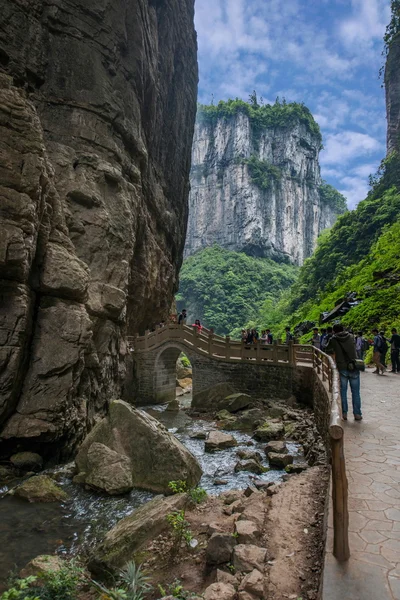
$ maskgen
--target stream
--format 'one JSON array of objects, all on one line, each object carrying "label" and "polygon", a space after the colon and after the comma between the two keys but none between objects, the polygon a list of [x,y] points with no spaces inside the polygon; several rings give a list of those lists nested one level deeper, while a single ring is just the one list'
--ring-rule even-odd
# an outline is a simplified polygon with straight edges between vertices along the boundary
[{"label": "stream", "polygon": [[[72,464],[50,470],[57,475],[57,481],[69,495],[70,500],[62,504],[54,503],[48,504],[36,503],[32,504],[12,496],[5,496],[0,501],[0,538],[2,542],[0,549],[0,591],[11,571],[19,570],[31,559],[41,554],[52,554],[56,552],[67,555],[86,551],[100,539],[116,522],[153,497],[152,493],[136,489],[126,495],[114,497],[87,490],[82,486],[73,483],[71,478]],[[265,458],[263,450],[265,443],[255,442],[248,433],[232,432],[238,443],[237,447],[211,453],[204,453],[204,439],[193,439],[191,436],[198,432],[206,432],[216,428],[214,422],[188,417],[184,408],[190,406],[191,399],[189,395],[179,399],[184,410],[177,412],[167,412],[164,406],[145,407],[147,412],[162,422],[197,458],[203,470],[203,474],[200,484],[209,494],[218,494],[225,490],[245,488],[255,476],[248,472],[233,472],[238,459],[236,452],[241,448],[259,452]],[[285,473],[280,470],[272,470],[256,477],[265,481],[279,481]],[[287,442],[289,452],[295,456],[294,463],[302,459],[298,444]],[[0,498],[9,489],[5,486],[0,489]],[[215,480],[222,480],[225,485],[215,485]],[[269,462],[265,459],[261,463],[267,467]]]}]

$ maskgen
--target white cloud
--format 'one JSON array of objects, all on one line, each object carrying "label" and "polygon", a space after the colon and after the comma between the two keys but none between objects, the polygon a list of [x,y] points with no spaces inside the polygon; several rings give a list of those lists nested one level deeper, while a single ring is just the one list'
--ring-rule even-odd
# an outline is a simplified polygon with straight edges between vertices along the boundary
[{"label": "white cloud", "polygon": [[354,209],[361,200],[365,199],[369,190],[369,187],[367,182],[364,178],[347,176],[343,178],[341,181],[342,188],[339,191],[347,198],[348,202],[348,208]]},{"label": "white cloud", "polygon": [[326,137],[324,150],[321,153],[321,164],[326,165],[344,165],[350,161],[351,162],[361,157],[370,155],[382,149],[383,150],[381,142],[367,134],[351,131],[344,131],[336,134],[330,134]]},{"label": "white cloud", "polygon": [[339,27],[340,36],[345,44],[354,46],[355,50],[360,49],[360,44],[365,50],[365,45],[370,44],[373,40],[377,39],[381,40],[386,26],[390,19],[390,11],[389,2],[384,3],[382,0],[351,0],[353,15],[341,23]]}]

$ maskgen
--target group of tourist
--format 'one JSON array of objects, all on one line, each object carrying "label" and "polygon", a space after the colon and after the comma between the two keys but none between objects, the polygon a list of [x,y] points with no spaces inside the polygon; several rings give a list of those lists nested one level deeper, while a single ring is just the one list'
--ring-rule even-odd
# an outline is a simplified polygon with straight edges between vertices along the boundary
[{"label": "group of tourist", "polygon": [[[179,315],[178,318],[178,324],[181,325],[186,325],[187,323],[187,310],[183,309]],[[209,330],[205,329],[198,318],[191,326],[196,328],[197,332],[201,332],[204,329],[204,330],[212,332],[212,330]]]}]

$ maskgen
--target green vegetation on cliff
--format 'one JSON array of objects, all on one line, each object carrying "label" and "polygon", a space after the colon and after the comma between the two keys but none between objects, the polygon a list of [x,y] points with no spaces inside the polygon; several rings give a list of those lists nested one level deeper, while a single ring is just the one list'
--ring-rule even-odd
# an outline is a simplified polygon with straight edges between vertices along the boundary
[{"label": "green vegetation on cliff", "polygon": [[323,182],[319,189],[320,193],[321,202],[328,206],[335,212],[338,214],[342,214],[347,211],[347,201],[345,197],[335,188],[331,185],[323,181]]},{"label": "green vegetation on cliff", "polygon": [[198,252],[184,261],[180,275],[180,287],[177,299],[179,309],[186,307],[193,318],[199,318],[206,327],[211,327],[219,334],[237,334],[236,330],[251,321],[257,320],[264,304],[267,301],[275,302],[283,289],[287,289],[295,280],[298,268],[291,265],[279,264],[270,259],[254,258],[242,253],[225,250],[215,245]]},{"label": "green vegetation on cliff", "polygon": [[280,168],[265,161],[259,160],[254,154],[248,159],[243,159],[243,162],[248,165],[250,176],[253,183],[263,190],[269,190],[273,181],[278,181],[283,177]]},{"label": "green vegetation on cliff", "polygon": [[322,143],[322,138],[319,126],[314,119],[308,108],[303,103],[288,103],[284,100],[280,101],[278,98],[274,104],[259,104],[254,93],[250,98],[250,103],[246,102],[237,98],[234,100],[221,101],[216,105],[198,105],[198,119],[207,124],[215,124],[220,118],[229,118],[241,113],[246,114],[249,118],[256,139],[262,131],[268,128],[285,128],[290,127],[300,122],[305,125],[312,134]]}]

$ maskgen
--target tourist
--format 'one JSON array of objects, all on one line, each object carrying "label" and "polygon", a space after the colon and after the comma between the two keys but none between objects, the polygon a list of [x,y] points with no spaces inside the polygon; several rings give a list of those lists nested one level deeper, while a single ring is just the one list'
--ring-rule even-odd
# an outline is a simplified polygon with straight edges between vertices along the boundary
[{"label": "tourist", "polygon": [[355,368],[356,352],[354,339],[353,335],[344,331],[343,325],[337,324],[333,328],[333,334],[326,348],[327,352],[334,353],[335,357],[335,361],[340,375],[340,387],[342,406],[342,414],[343,420],[347,420],[348,407],[347,396],[348,384],[350,384],[352,400],[354,419],[358,421],[362,420],[360,388],[360,371]]},{"label": "tourist", "polygon": [[378,329],[374,328],[372,331],[374,337],[373,340],[373,362],[375,363],[376,369],[374,372],[376,374],[384,374],[386,370],[385,365],[381,363],[381,351],[383,344],[383,340],[379,334]]},{"label": "tourist", "polygon": [[320,337],[318,328],[313,328],[313,335],[311,339],[309,341],[313,346],[319,349],[321,348],[321,339]]},{"label": "tourist", "polygon": [[267,330],[262,330],[262,333],[260,338],[262,346],[268,343],[268,337],[266,331]]},{"label": "tourist", "polygon": [[383,366],[387,369],[386,359],[387,353],[389,349],[389,346],[385,336],[385,332],[380,330],[379,335],[382,340],[381,348],[380,349],[381,359],[380,361]]},{"label": "tourist", "polygon": [[325,352],[331,338],[332,338],[333,334],[333,329],[330,325],[328,328],[327,326],[325,337],[324,337],[322,342],[321,343],[321,350],[323,350]]},{"label": "tourist", "polygon": [[355,342],[357,358],[361,360],[364,360],[366,344],[367,346],[369,345],[367,340],[363,337],[363,332],[359,331],[355,337]]},{"label": "tourist", "polygon": [[267,341],[268,344],[272,344],[273,342],[273,335],[270,330],[271,329],[266,329]]},{"label": "tourist", "polygon": [[320,340],[320,349],[322,349],[325,340],[326,334],[326,329],[321,329]]},{"label": "tourist", "polygon": [[241,334],[241,341],[244,343],[246,343],[247,337],[247,333],[246,329],[242,329]]},{"label": "tourist", "polygon": [[258,329],[253,328],[252,330],[253,336],[253,342],[254,344],[258,342],[259,338],[259,334],[257,330]]},{"label": "tourist", "polygon": [[400,373],[400,336],[397,332],[397,328],[392,328],[391,333],[391,337],[388,341],[391,345],[391,363],[392,367],[391,372],[394,373]]},{"label": "tourist", "polygon": [[293,336],[290,331],[290,327],[288,326],[286,327],[285,328],[285,344],[289,344],[289,342],[293,340]]},{"label": "tourist", "polygon": [[198,333],[200,333],[203,328],[200,322],[200,320],[196,319],[194,324],[191,326],[196,328]]},{"label": "tourist", "polygon": [[181,325],[185,325],[187,320],[187,310],[185,309],[183,309],[181,313],[179,315],[178,320],[178,324]]},{"label": "tourist", "polygon": [[253,343],[253,330],[249,329],[248,328],[247,333],[246,344],[250,345],[251,344]]}]

